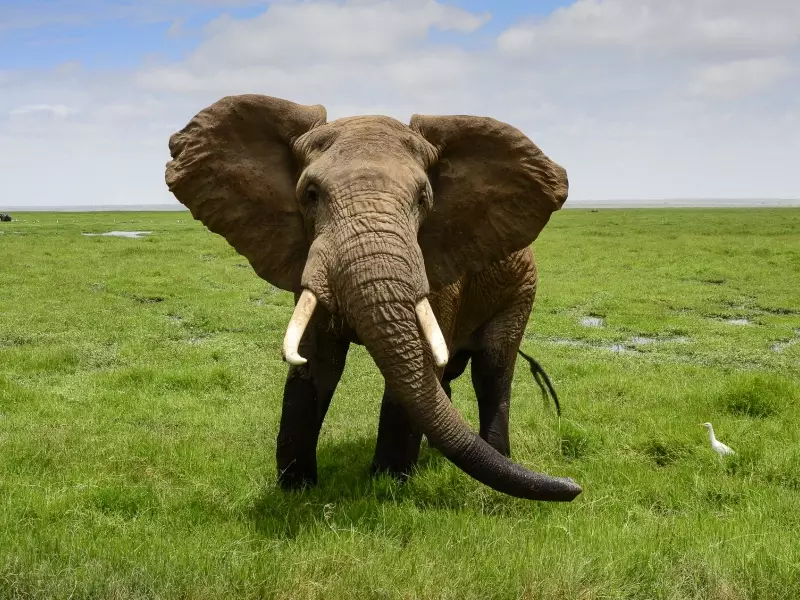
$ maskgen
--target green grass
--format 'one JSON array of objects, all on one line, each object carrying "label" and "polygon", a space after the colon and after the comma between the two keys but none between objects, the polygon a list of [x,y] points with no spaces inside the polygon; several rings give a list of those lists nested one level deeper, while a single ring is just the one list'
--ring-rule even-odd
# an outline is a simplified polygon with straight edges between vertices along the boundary
[{"label": "green grass", "polygon": [[[293,300],[256,277],[243,258],[185,213],[17,214],[15,222],[0,224],[0,598],[487,598],[788,599],[800,597],[800,240],[800,209],[679,210],[558,212],[535,246],[541,274],[539,293],[523,346],[543,363],[556,384],[565,414],[559,424],[552,406],[543,402],[523,362],[516,373],[512,411],[512,452],[524,465],[577,479],[586,490],[572,505],[532,503],[501,496],[470,479],[426,447],[417,474],[407,485],[368,477],[382,384],[365,349],[355,347],[325,424],[319,448],[321,486],[289,496],[275,488],[274,450],[285,371],[278,352]],[[467,374],[454,384],[455,403],[476,428],[475,401]],[[707,443],[705,420],[738,454],[721,463]],[[81,236],[111,229],[152,229],[152,236],[141,240]],[[583,327],[579,321],[588,315],[604,318],[604,328]],[[727,323],[745,317],[751,325]]]}]

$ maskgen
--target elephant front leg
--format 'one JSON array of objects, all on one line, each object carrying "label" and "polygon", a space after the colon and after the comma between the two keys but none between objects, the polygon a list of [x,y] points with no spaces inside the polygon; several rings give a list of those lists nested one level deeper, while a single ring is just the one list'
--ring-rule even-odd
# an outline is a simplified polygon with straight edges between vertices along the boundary
[{"label": "elephant front leg", "polygon": [[410,474],[419,456],[422,435],[412,425],[404,409],[395,399],[388,387],[384,392],[381,407],[375,452],[372,462],[372,474],[386,473],[401,479],[406,479]]},{"label": "elephant front leg", "polygon": [[300,347],[302,355],[308,359],[308,363],[298,367],[291,367],[285,382],[282,412],[276,450],[278,481],[283,489],[292,489],[317,484],[317,447],[320,431],[331,400],[344,368],[349,342],[336,336],[334,332],[328,330],[325,315],[319,315],[319,319],[308,328]]}]

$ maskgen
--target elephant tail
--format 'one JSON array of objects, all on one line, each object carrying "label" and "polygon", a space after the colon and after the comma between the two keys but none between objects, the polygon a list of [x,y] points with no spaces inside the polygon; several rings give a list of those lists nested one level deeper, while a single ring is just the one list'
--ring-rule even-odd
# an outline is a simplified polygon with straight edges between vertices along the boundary
[{"label": "elephant tail", "polygon": [[548,393],[555,403],[557,414],[560,418],[561,412],[560,405],[558,397],[549,377],[539,362],[532,357],[525,354],[522,350],[518,350],[519,354],[529,363],[530,369],[535,381],[542,391],[543,397],[546,401]]}]

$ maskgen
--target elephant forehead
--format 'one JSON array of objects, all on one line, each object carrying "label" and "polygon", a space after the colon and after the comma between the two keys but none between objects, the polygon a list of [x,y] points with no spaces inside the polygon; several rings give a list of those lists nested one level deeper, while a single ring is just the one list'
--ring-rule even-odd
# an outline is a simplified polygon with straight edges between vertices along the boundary
[{"label": "elephant forehead", "polygon": [[357,116],[339,119],[313,129],[304,136],[302,143],[310,154],[329,153],[340,159],[351,157],[355,159],[365,156],[399,159],[404,156],[410,156],[425,168],[430,163],[433,149],[424,139],[402,122],[388,116]]}]

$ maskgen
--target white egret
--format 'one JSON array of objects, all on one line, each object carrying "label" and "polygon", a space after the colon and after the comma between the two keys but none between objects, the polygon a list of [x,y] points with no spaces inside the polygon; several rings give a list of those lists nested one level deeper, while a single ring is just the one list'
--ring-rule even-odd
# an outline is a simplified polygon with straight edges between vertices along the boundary
[{"label": "white egret", "polygon": [[708,429],[711,446],[712,448],[720,457],[733,454],[735,453],[730,447],[721,442],[716,439],[713,428],[712,423],[706,422],[701,425]]}]

